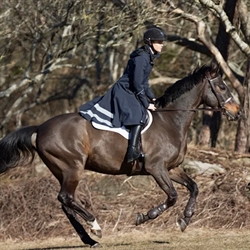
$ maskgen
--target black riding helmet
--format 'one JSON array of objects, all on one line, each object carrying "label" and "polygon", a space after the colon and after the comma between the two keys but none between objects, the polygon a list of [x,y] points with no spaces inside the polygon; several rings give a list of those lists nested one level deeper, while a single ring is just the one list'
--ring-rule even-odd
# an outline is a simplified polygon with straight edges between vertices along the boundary
[{"label": "black riding helmet", "polygon": [[149,44],[150,45],[152,41],[165,41],[165,36],[163,32],[160,28],[154,27],[153,28],[149,28],[144,34],[144,42],[145,44]]}]

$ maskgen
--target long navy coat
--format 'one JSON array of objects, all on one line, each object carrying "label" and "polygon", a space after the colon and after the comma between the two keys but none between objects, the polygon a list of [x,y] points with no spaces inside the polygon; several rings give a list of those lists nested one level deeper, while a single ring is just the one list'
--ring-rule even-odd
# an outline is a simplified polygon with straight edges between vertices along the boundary
[{"label": "long navy coat", "polygon": [[147,44],[131,53],[125,71],[118,81],[110,88],[104,96],[98,97],[84,104],[80,108],[80,114],[89,121],[94,121],[98,123],[106,125],[110,127],[117,127],[144,124],[146,120],[146,111],[149,105],[148,99],[151,100],[155,97],[151,90],[148,83],[148,79],[153,66],[153,60],[159,56],[159,54],[153,54]]}]

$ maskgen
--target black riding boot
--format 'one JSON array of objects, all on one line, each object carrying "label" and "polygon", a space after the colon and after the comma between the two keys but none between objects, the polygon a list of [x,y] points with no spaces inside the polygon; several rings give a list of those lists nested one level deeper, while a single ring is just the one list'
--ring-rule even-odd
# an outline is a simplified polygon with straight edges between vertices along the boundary
[{"label": "black riding boot", "polygon": [[139,144],[141,133],[141,125],[136,125],[132,127],[131,128],[130,133],[130,137],[129,144],[127,149],[126,158],[128,163],[129,163],[141,157],[144,154],[141,154],[141,150],[139,150]]}]

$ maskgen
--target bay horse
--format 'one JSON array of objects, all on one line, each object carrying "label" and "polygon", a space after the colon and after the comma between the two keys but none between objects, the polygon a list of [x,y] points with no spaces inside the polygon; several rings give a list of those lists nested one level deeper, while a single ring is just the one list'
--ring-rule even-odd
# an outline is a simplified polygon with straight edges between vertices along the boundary
[{"label": "bay horse", "polygon": [[146,156],[143,166],[138,162],[126,163],[125,157],[128,141],[115,132],[97,130],[91,124],[77,113],[69,113],[56,116],[37,126],[29,126],[18,129],[5,136],[0,142],[0,174],[11,168],[30,163],[36,152],[60,183],[60,190],[58,198],[62,205],[62,209],[84,244],[95,247],[100,244],[91,238],[79,221],[78,215],[85,220],[87,224],[91,226],[91,232],[100,237],[102,236],[101,229],[95,217],[76,201],[75,192],[83,171],[88,170],[111,175],[151,175],[159,186],[166,193],[166,201],[150,210],[145,214],[139,213],[136,219],[136,225],[155,219],[167,209],[175,204],[177,197],[177,193],[172,182],[173,181],[186,187],[190,193],[189,199],[184,211],[184,217],[178,220],[181,231],[185,230],[194,212],[198,189],[197,184],[178,166],[183,162],[187,147],[187,134],[193,118],[200,105],[204,104],[210,107],[221,111],[231,120],[237,120],[240,115],[240,108],[219,73],[219,65],[211,63],[195,69],[191,74],[178,81],[167,89],[163,95],[156,100],[156,111],[152,112],[153,122],[149,128],[142,136],[142,142],[143,150]]}]

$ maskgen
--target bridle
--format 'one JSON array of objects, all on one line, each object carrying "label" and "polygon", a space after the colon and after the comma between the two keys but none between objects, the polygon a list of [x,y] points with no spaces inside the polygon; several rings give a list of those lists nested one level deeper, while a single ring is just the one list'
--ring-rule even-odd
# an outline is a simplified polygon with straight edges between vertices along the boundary
[{"label": "bridle", "polygon": [[234,120],[235,118],[230,112],[226,110],[225,105],[233,99],[233,97],[231,93],[228,88],[227,83],[226,85],[225,81],[222,81],[224,85],[224,86],[228,91],[230,93],[230,97],[225,100],[223,99],[221,95],[218,95],[217,91],[216,93],[215,85],[218,84],[219,81],[218,80],[219,76],[216,77],[212,79],[210,79],[206,77],[211,87],[213,92],[217,99],[220,107],[218,111],[222,112],[222,113],[227,115],[228,117],[228,119],[230,119]]},{"label": "bridle", "polygon": [[[218,95],[215,89],[215,84],[219,82],[218,81],[219,76],[216,77],[212,79],[207,78],[208,81],[213,91],[213,92],[217,99],[219,104],[220,108],[224,109],[225,104],[227,103],[233,98],[229,90],[228,90],[230,94],[230,97],[224,101],[221,97],[222,96]],[[225,81],[223,81],[224,87],[228,89],[227,84],[226,85]]]}]

